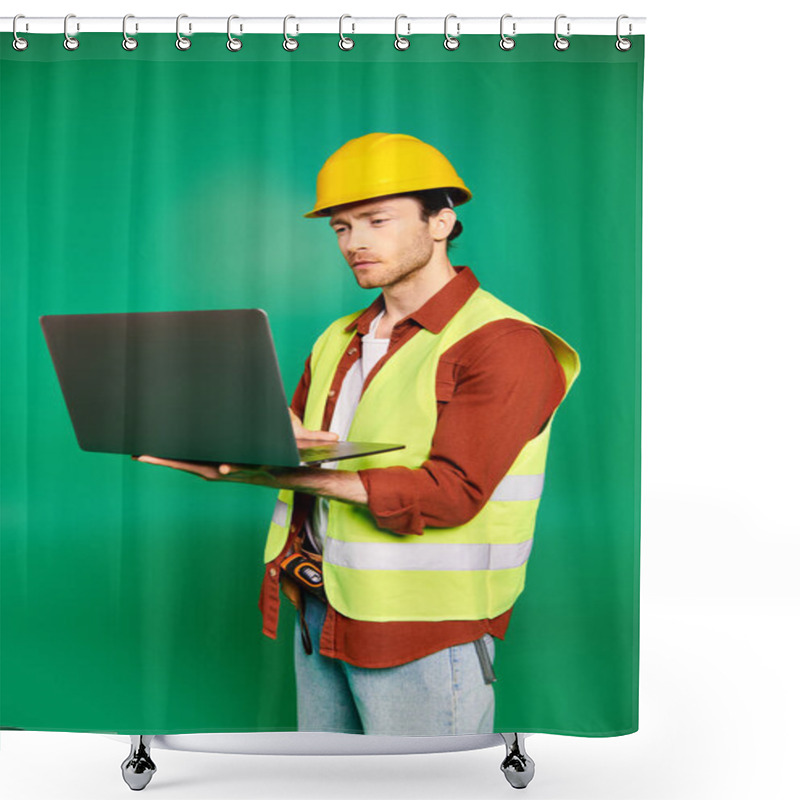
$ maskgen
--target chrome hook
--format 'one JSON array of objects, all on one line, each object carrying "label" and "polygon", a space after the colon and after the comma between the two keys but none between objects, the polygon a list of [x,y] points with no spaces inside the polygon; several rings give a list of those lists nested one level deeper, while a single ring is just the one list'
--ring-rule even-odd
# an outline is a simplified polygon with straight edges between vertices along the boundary
[{"label": "chrome hook", "polygon": [[[231,35],[231,20],[240,18],[236,15],[232,15],[228,17],[227,26],[227,34],[228,40],[225,46],[232,52],[237,52],[242,48],[243,44],[242,40]],[[242,27],[240,24],[240,32],[242,31]]]},{"label": "chrome hook", "polygon": [[[283,33],[284,37],[283,48],[288,51],[295,51],[299,45],[298,40],[289,36],[287,32],[287,21],[290,19],[297,19],[292,15],[288,15],[284,18]],[[299,32],[299,27],[296,23],[296,32]]]},{"label": "chrome hook", "polygon": [[[341,50],[351,50],[355,44],[354,40],[344,36],[343,33],[343,19],[348,18],[353,19],[349,14],[343,14],[339,20],[339,37],[340,35],[339,46]],[[352,32],[355,32],[355,24],[352,23]]]},{"label": "chrome hook", "polygon": [[[620,32],[620,20],[630,18],[626,15],[621,15],[617,18],[616,25],[616,32],[617,40],[615,44],[616,48],[620,51],[626,51],[630,49],[632,45],[631,41],[629,39],[621,37]],[[629,22],[628,29],[629,27],[628,34],[631,35],[632,27]]]},{"label": "chrome hook", "polygon": [[[76,14],[66,14],[64,21],[64,37],[65,37],[63,45],[67,50],[74,50],[78,48],[79,43],[78,38],[70,37],[68,33],[68,22],[69,18],[75,18]],[[76,24],[76,32],[79,31],[79,24]]]},{"label": "chrome hook", "polygon": [[[500,40],[499,44],[500,48],[506,51],[513,49],[515,46],[515,41],[513,38],[509,37],[504,34],[504,23],[505,19],[513,16],[510,14],[504,14],[500,20]],[[512,36],[516,34],[516,23],[512,21]]]},{"label": "chrome hook", "polygon": [[[564,14],[560,14],[555,17],[554,30],[555,37],[554,44],[555,49],[562,51],[566,50],[570,44],[569,40],[560,36],[558,30],[558,24],[560,19],[568,17]],[[568,21],[567,26],[567,36],[570,36],[570,24]]]},{"label": "chrome hook", "polygon": [[[126,27],[128,18],[135,18],[133,14],[128,14],[123,17],[122,28],[123,39],[121,45],[127,51],[131,51],[136,49],[138,45],[138,41],[134,38],[128,36]],[[138,32],[138,23],[136,26]]]},{"label": "chrome hook", "polygon": [[[407,18],[407,16],[400,14],[395,19],[395,40],[394,45],[397,50],[406,50],[410,45],[410,39],[406,38],[400,36],[398,30],[399,18]],[[411,34],[410,23],[407,23],[407,36]]]},{"label": "chrome hook", "polygon": [[[188,14],[179,14],[176,20],[176,48],[182,51],[188,50],[191,45],[191,40],[181,35],[180,28],[180,20],[183,18],[188,18]],[[191,23],[189,26],[189,30],[191,33]]]},{"label": "chrome hook", "polygon": [[[457,49],[460,43],[458,39],[449,35],[448,30],[448,22],[450,18],[457,18],[457,15],[453,14],[449,14],[445,17],[444,24],[444,34],[445,38],[443,44],[446,49],[452,51]],[[458,36],[460,32],[460,22],[457,22],[456,29],[456,36]]]},{"label": "chrome hook", "polygon": [[[17,34],[17,20],[21,18],[25,18],[25,16],[21,14],[17,14],[13,19],[12,27],[13,37],[12,45],[15,50],[20,51],[27,49],[29,43],[26,39],[20,38]],[[26,30],[27,28],[27,22],[26,24]]]}]

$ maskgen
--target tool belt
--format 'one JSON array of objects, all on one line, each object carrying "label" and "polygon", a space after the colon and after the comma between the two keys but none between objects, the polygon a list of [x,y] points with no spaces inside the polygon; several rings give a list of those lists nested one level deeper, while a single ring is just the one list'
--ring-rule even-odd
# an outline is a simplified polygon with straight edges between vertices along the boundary
[{"label": "tool belt", "polygon": [[280,583],[284,593],[298,610],[302,639],[305,652],[310,655],[313,651],[311,640],[305,618],[305,596],[306,592],[314,595],[326,603],[327,599],[324,589],[322,571],[322,556],[303,547],[302,537],[298,536],[293,542],[292,547],[293,552],[283,559],[280,565]]}]

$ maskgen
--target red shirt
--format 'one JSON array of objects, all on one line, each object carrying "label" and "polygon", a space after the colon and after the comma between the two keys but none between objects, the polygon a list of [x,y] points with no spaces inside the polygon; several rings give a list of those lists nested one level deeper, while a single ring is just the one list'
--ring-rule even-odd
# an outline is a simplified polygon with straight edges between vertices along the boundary
[{"label": "red shirt", "polygon": [[[438,419],[428,460],[416,469],[399,466],[358,471],[368,495],[368,508],[380,528],[404,535],[423,535],[423,528],[460,526],[479,512],[526,443],[540,432],[565,394],[564,372],[540,331],[530,323],[509,319],[490,322],[466,336],[442,354],[437,367],[436,388]],[[328,604],[320,645],[320,653],[361,667],[382,668],[409,662],[442,649],[480,638],[485,633],[504,639],[512,608],[493,619],[426,622],[370,622],[345,617]],[[438,334],[480,285],[469,267],[455,267],[457,275],[416,311],[397,323],[391,332],[389,348],[365,381],[364,391],[381,366],[421,328]],[[276,639],[280,597],[278,564],[288,554],[312,507],[313,496],[297,492],[287,544],[277,558],[266,565],[259,604],[263,617],[263,634]],[[381,294],[350,326],[354,338],[342,357],[332,382],[321,428],[327,431],[345,374],[361,355],[361,337],[368,332],[370,323],[385,305]],[[311,378],[309,357],[292,402],[292,408],[302,420]]]}]

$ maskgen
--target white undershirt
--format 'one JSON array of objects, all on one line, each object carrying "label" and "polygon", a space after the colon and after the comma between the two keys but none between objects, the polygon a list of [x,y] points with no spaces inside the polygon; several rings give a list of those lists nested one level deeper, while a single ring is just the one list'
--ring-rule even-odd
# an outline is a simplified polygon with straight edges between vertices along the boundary
[{"label": "white undershirt", "polygon": [[[361,396],[363,387],[367,377],[375,365],[386,353],[391,339],[379,339],[374,335],[386,310],[380,312],[372,322],[368,332],[362,338],[361,356],[349,369],[344,379],[334,410],[329,430],[338,434],[340,442],[346,440]],[[327,527],[328,513],[328,498],[316,497],[312,512],[306,522],[306,529],[310,534],[311,543],[316,546],[317,552],[322,553],[322,545]],[[324,462],[322,468],[336,468],[339,462]]]}]

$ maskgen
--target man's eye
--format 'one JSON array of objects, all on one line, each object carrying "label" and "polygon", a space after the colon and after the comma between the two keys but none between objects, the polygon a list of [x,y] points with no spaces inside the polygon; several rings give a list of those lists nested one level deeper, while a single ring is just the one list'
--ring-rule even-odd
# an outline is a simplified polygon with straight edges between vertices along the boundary
[{"label": "man's eye", "polygon": [[374,219],[373,222],[377,222],[377,223],[389,221],[386,219]]}]

